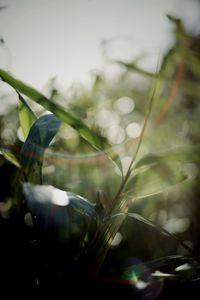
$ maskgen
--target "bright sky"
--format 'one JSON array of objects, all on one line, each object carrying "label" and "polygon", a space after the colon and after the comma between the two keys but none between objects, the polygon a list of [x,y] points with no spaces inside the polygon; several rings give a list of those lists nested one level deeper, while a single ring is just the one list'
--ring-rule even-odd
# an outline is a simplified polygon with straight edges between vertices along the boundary
[{"label": "bright sky", "polygon": [[[6,10],[0,10],[0,35],[5,41],[6,47],[0,46],[0,68],[8,68],[15,76],[37,88],[42,88],[49,78],[56,76],[59,83],[67,88],[74,81],[88,82],[91,71],[102,68],[105,62],[102,57],[103,50],[101,41],[111,41],[107,43],[106,52],[109,57],[114,58],[130,59],[144,52],[149,53],[151,57],[157,58],[158,53],[165,49],[169,42],[171,28],[165,14],[170,13],[182,18],[190,28],[199,20],[199,8],[196,0],[81,0],[0,0],[0,7],[7,6]],[[156,59],[148,62],[147,66],[153,64],[156,69]]]}]

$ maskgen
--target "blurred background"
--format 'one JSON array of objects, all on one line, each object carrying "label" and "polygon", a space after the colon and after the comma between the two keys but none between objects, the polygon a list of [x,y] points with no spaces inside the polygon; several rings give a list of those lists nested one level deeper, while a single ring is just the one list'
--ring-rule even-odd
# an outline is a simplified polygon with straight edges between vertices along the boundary
[{"label": "blurred background", "polygon": [[1,67],[8,68],[18,77],[37,88],[44,88],[48,79],[55,77],[60,85],[64,88],[69,87],[75,81],[80,81],[86,83],[91,82],[91,73],[103,67],[108,67],[107,60],[114,59],[130,60],[139,56],[147,55],[142,65],[155,71],[158,59],[172,42],[171,25],[166,18],[166,14],[172,14],[182,19],[190,32],[199,32],[199,5],[198,0],[171,0],[167,1],[155,0],[148,1],[126,0],[101,0],[60,0],[56,2],[47,0],[40,1],[12,0],[1,0],[0,4],[2,8],[0,19],[1,36],[4,40],[4,48],[2,44],[0,51],[0,61]]},{"label": "blurred background", "polygon": [[[147,155],[147,162],[157,163],[161,161],[163,167],[157,167],[138,179],[127,193],[131,204],[130,211],[141,215],[174,234],[192,249],[193,255],[198,256],[200,244],[200,206],[199,202],[200,190],[199,184],[200,174],[199,170],[200,144],[199,126],[200,110],[200,87],[199,83],[200,75],[200,3],[196,0],[145,1],[123,0],[100,0],[50,1],[0,0],[0,67],[9,71],[18,78],[40,90],[53,101],[60,104],[80,118],[89,126],[106,137],[112,146],[120,155],[124,172],[126,171],[136,148],[152,91],[156,87],[151,115],[137,160]],[[96,203],[98,191],[102,191],[112,200],[121,181],[119,170],[102,153],[95,151],[69,126],[63,125],[46,153],[43,169],[44,183],[82,195],[91,201]],[[134,256],[141,261],[147,261],[174,254],[186,255],[187,251],[175,240],[148,225],[133,219],[126,219],[113,245],[112,256],[116,265],[124,263]],[[0,90],[0,134],[1,144],[13,151],[25,140],[20,126],[17,107],[18,103],[17,97],[11,88],[1,81]],[[0,173],[2,185],[0,203],[1,221],[3,225],[18,209],[18,188],[19,170],[7,162],[1,154]],[[30,102],[30,106],[40,115],[45,111],[39,106]],[[180,173],[184,180],[176,180]]]}]

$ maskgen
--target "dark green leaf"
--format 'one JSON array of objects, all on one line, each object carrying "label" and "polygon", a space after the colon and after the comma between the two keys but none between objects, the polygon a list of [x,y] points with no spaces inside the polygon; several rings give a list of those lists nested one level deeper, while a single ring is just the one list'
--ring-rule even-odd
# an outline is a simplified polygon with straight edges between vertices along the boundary
[{"label": "dark green leaf", "polygon": [[30,172],[33,166],[37,163],[42,163],[44,152],[45,150],[49,145],[51,141],[56,134],[61,124],[60,120],[52,114],[48,114],[41,117],[35,122],[31,128],[28,136],[21,150],[21,164],[27,176]]},{"label": "dark green leaf", "polygon": [[31,87],[16,79],[7,72],[0,69],[0,76],[2,80],[6,82],[18,91],[22,93],[45,108],[46,110],[50,111],[56,115],[60,120],[74,128],[90,145],[97,149],[105,152],[107,156],[113,160],[121,170],[121,162],[117,153],[113,150],[111,146],[107,141],[107,140],[90,129],[79,119],[69,112],[65,111],[63,107],[53,102],[40,93],[35,89]]},{"label": "dark green leaf", "polygon": [[175,235],[169,232],[160,226],[147,219],[140,215],[135,213],[127,213],[127,216],[137,220],[157,230],[163,234],[167,235],[174,239],[180,244],[181,244],[183,248],[184,248],[190,253],[192,253],[192,249],[186,244],[183,242]]},{"label": "dark green leaf", "polygon": [[111,218],[121,217],[119,218],[125,217],[123,216],[129,217],[145,224],[148,226],[153,228],[157,230],[161,233],[170,237],[177,241],[180,245],[190,253],[192,253],[193,252],[191,248],[181,240],[175,235],[166,230],[160,226],[145,218],[139,214],[135,213],[119,213],[111,216]]},{"label": "dark green leaf", "polygon": [[72,238],[77,237],[83,238],[79,241],[81,245],[84,241],[85,236],[95,230],[98,223],[98,216],[96,212],[95,204],[80,196],[73,193],[64,191],[54,187],[50,185],[33,185],[29,183],[25,183],[23,186],[23,190],[27,203],[32,215],[36,216],[36,223],[40,231],[49,231],[53,230],[58,236],[62,236],[66,241]]}]

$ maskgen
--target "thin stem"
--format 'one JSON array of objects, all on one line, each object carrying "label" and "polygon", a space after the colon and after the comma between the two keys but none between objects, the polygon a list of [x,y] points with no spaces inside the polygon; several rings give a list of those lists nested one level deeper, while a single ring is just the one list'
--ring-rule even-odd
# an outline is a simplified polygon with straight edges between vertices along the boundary
[{"label": "thin stem", "polygon": [[153,100],[155,95],[156,87],[157,86],[155,86],[151,97],[149,103],[148,109],[147,109],[144,122],[139,140],[136,150],[132,158],[131,162],[129,166],[126,174],[122,181],[118,191],[117,192],[113,200],[113,207],[115,207],[115,206],[118,201],[118,200],[122,193],[128,180],[130,175],[131,175],[131,169],[136,159],[142,142],[147,124],[147,122],[149,118],[152,108]]}]

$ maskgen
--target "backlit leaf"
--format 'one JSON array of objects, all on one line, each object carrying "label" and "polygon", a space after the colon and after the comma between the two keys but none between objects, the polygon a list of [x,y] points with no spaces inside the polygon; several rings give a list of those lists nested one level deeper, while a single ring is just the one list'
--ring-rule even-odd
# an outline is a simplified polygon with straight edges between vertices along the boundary
[{"label": "backlit leaf", "polygon": [[18,91],[19,100],[20,100],[18,105],[19,109],[19,118],[22,129],[24,136],[25,140],[27,137],[31,127],[37,119],[37,117],[30,107],[26,101]]}]

